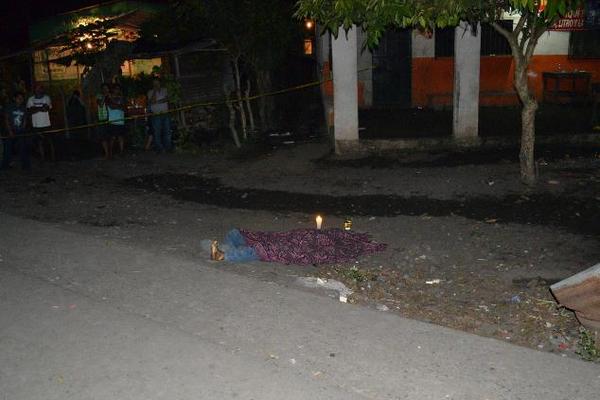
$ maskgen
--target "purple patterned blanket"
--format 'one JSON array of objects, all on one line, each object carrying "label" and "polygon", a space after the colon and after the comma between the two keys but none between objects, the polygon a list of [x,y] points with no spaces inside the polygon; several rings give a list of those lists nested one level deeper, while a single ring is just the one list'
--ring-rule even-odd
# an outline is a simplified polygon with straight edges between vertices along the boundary
[{"label": "purple patterned blanket", "polygon": [[384,250],[388,245],[371,241],[368,234],[338,229],[298,229],[285,232],[256,232],[240,230],[248,245],[255,249],[261,261],[303,265],[320,264],[330,264],[355,260],[360,256]]}]

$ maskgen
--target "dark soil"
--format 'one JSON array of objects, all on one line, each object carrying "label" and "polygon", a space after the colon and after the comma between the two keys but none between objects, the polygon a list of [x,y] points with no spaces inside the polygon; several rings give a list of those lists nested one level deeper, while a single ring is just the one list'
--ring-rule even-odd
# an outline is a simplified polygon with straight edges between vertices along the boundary
[{"label": "dark soil", "polygon": [[[431,109],[371,109],[361,111],[359,115],[360,126],[364,128],[361,132],[361,139],[380,139],[451,136],[452,132],[452,109],[435,110]],[[576,105],[563,105],[541,104],[536,117],[536,134],[541,135],[572,134],[577,133],[589,133],[592,129],[591,118],[592,114],[591,107]],[[520,130],[520,107],[481,107],[479,117],[479,128],[480,136],[488,137],[493,136],[511,136],[518,137]]]},{"label": "dark soil", "polygon": [[[501,163],[518,163],[519,148],[509,146],[500,148],[457,151],[401,152],[380,156],[373,156],[351,159],[339,159],[328,155],[316,161],[320,166],[329,167],[369,168],[374,169],[391,169],[401,167],[423,168],[428,167],[453,167],[467,165],[489,165]],[[600,146],[576,146],[538,145],[534,151],[538,162],[550,162],[573,158],[591,158],[600,156]]]},{"label": "dark soil", "polygon": [[583,176],[589,173],[589,182],[584,186],[576,186],[566,194],[536,193],[528,195],[508,195],[502,198],[489,197],[469,197],[462,200],[443,200],[424,197],[404,197],[388,195],[334,196],[256,189],[240,189],[221,185],[218,179],[208,179],[194,175],[178,174],[147,175],[129,179],[124,182],[143,189],[170,195],[176,199],[230,208],[286,212],[298,212],[310,214],[316,210],[323,213],[342,217],[348,215],[390,217],[401,215],[417,216],[426,215],[437,217],[456,215],[492,223],[513,223],[558,226],[575,233],[594,235],[600,234],[600,201],[588,196],[577,196],[582,193],[600,193],[600,181],[589,171],[582,171]]}]

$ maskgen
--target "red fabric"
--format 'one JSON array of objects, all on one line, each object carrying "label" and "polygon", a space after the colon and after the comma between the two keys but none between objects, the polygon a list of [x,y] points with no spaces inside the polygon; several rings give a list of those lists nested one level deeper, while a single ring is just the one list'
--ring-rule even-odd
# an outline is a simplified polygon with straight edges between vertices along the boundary
[{"label": "red fabric", "polygon": [[319,230],[315,229],[298,229],[285,232],[256,232],[240,230],[248,245],[255,249],[261,261],[303,265],[320,264],[330,264],[350,261],[367,254],[382,251],[386,248],[386,244],[379,243],[371,241],[368,234],[334,229]]}]

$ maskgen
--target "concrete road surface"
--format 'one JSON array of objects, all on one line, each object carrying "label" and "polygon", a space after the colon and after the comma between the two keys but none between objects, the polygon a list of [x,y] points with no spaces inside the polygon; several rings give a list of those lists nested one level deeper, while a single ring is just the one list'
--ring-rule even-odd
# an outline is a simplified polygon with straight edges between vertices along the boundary
[{"label": "concrete road surface", "polygon": [[98,229],[79,234],[54,226],[0,214],[0,400],[136,399],[274,399],[450,399],[597,400],[600,395],[600,366],[528,349],[336,301],[322,295],[225,272],[203,260],[193,262],[159,251],[154,253],[101,238]]}]

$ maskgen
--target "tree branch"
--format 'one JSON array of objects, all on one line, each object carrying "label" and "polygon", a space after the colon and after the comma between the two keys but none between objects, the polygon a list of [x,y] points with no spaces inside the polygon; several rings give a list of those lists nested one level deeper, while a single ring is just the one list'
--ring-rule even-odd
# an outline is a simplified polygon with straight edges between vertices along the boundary
[{"label": "tree branch", "polygon": [[529,62],[529,61],[533,55],[539,39],[543,33],[547,31],[547,27],[545,26],[535,26],[533,31],[531,32],[531,36],[529,41],[527,47],[525,54],[526,61]]},{"label": "tree branch", "polygon": [[[531,12],[526,11],[522,15],[517,26],[518,30],[516,28],[515,30],[519,43],[519,50],[522,55],[524,53],[525,45],[530,38],[530,30],[531,24],[529,20],[531,16]],[[518,37],[520,33],[520,38]]]},{"label": "tree branch", "polygon": [[509,43],[514,44],[512,43],[517,44],[516,42],[516,38],[514,34],[514,32],[510,32],[506,29],[496,22],[492,22],[491,24],[494,29],[509,41]]},{"label": "tree branch", "polygon": [[516,26],[513,31],[514,32],[517,34],[521,32],[523,29],[523,28],[528,16],[528,12],[522,14]]}]

